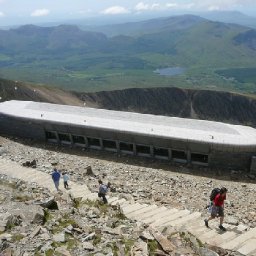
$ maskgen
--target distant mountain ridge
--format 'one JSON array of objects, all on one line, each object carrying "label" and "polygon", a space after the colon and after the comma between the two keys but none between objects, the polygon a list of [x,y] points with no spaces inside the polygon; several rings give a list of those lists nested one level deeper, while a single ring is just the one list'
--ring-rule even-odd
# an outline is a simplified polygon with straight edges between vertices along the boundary
[{"label": "distant mountain ridge", "polygon": [[[0,76],[9,79],[56,85],[68,89],[84,91],[97,91],[119,89],[135,87],[159,87],[168,86],[197,87],[216,86],[241,90],[243,85],[239,83],[240,79],[234,80],[225,77],[221,77],[217,71],[232,68],[256,68],[255,30],[238,25],[211,21],[192,15],[181,16],[147,20],[140,22],[123,24],[112,27],[112,36],[108,36],[101,32],[89,31],[84,31],[73,25],[62,25],[55,27],[40,27],[32,25],[27,25],[16,29],[6,30],[0,30]],[[182,67],[186,69],[185,73],[178,77],[163,77],[156,74],[154,70],[167,67]],[[254,77],[245,87],[250,92],[255,91]]]},{"label": "distant mountain ridge", "polygon": [[166,31],[170,32],[171,31],[183,30],[188,29],[201,22],[206,21],[205,19],[198,16],[192,15],[182,15],[178,16],[173,16],[167,17],[157,18],[141,21],[123,23],[94,27],[91,28],[91,30],[104,33],[110,37],[121,35],[132,36],[138,36],[146,34],[160,33]]}]

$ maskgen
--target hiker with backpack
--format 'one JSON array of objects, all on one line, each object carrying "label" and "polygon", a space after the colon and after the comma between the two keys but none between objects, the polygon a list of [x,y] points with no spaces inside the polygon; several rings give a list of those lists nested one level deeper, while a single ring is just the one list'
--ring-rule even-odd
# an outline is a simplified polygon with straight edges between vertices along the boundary
[{"label": "hiker with backpack", "polygon": [[100,199],[101,197],[105,205],[106,204],[108,203],[106,196],[107,193],[109,188],[110,188],[110,184],[111,185],[109,181],[107,185],[103,184],[102,180],[97,181],[99,182],[99,189],[98,196]]},{"label": "hiker with backpack", "polygon": [[211,202],[212,200],[211,212],[211,216],[207,219],[204,220],[206,228],[210,226],[208,225],[209,221],[217,217],[220,217],[220,223],[219,227],[222,231],[226,231],[226,229],[227,228],[223,227],[224,215],[224,201],[226,198],[227,189],[224,187],[220,188],[222,189],[213,189],[211,194],[210,197]]}]

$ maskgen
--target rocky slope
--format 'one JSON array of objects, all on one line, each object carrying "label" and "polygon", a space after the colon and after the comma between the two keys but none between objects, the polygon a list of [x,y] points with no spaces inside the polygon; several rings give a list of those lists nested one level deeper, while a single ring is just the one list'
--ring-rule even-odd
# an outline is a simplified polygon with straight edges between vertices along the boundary
[{"label": "rocky slope", "polygon": [[[152,229],[138,221],[128,219],[120,212],[118,207],[103,205],[98,201],[90,201],[80,202],[71,198],[62,187],[60,192],[52,194],[48,190],[33,183],[28,183],[2,175],[0,181],[0,254],[18,256],[61,255],[65,256],[92,255],[102,256],[121,255],[144,256],[148,255],[205,256],[239,256],[238,253],[208,247],[199,241],[187,231],[172,228],[160,231]],[[229,190],[229,196],[226,208],[227,214],[226,223],[243,223],[248,226],[255,226],[256,207],[254,198],[255,190],[255,184],[249,184],[220,180],[214,178],[193,176],[184,173],[185,169],[181,167],[169,166],[169,173],[158,168],[159,163],[151,163],[151,167],[143,167],[146,162],[130,158],[119,158],[111,154],[100,157],[94,152],[81,152],[69,149],[61,149],[51,145],[35,144],[30,141],[14,141],[0,137],[0,154],[2,158],[9,159],[21,164],[33,160],[34,166],[38,171],[51,173],[52,164],[57,165],[59,169],[67,169],[72,181],[88,185],[91,191],[97,191],[97,182],[100,177],[105,181],[111,181],[113,185],[111,195],[125,198],[129,197],[138,202],[172,206],[184,209],[199,209],[206,214],[204,207],[208,197],[209,190],[213,187],[221,184],[227,186]],[[94,175],[90,175],[85,171],[89,164],[92,168]],[[219,178],[226,178],[222,174]],[[160,166],[167,167],[166,163]],[[239,178],[244,176],[238,173]]]},{"label": "rocky slope", "polygon": [[84,103],[70,92],[66,91],[53,87],[37,86],[35,84],[31,84],[8,80],[4,79],[0,79],[0,102],[10,100],[22,100],[29,101],[46,102],[59,104],[76,105],[80,106]]}]

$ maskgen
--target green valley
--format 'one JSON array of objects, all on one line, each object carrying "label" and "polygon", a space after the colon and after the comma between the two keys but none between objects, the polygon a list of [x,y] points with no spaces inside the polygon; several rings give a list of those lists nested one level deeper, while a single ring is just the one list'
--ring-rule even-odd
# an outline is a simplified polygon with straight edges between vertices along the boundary
[{"label": "green valley", "polygon": [[[0,77],[15,80],[55,86],[70,90],[87,91],[97,91],[129,88],[160,87],[172,87],[220,89],[254,93],[256,86],[256,78],[253,74],[250,78],[241,79],[243,70],[254,70],[256,66],[256,47],[255,43],[256,35],[255,30],[237,25],[209,21],[199,17],[188,15],[178,17],[164,18],[129,24],[120,24],[118,28],[118,35],[111,31],[111,27],[103,27],[100,32],[84,31],[75,26],[63,25],[55,27],[40,27],[29,25],[5,31],[0,31]],[[186,68],[186,73],[174,76],[164,76],[154,73],[154,70],[167,67],[181,67]],[[226,70],[234,70],[235,74],[239,68],[239,79],[233,75],[231,80]],[[244,76],[248,76],[248,71]]]}]

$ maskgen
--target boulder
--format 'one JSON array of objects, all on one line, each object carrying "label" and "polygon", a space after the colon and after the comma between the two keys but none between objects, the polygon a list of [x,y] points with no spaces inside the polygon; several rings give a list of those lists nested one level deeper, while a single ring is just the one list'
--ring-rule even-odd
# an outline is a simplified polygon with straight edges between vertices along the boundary
[{"label": "boulder", "polygon": [[94,249],[94,247],[92,243],[88,242],[83,242],[83,244],[82,245],[84,250],[93,251]]},{"label": "boulder", "polygon": [[65,233],[60,233],[53,235],[53,239],[55,242],[59,242],[63,243],[66,242]]},{"label": "boulder", "polygon": [[31,161],[28,160],[23,163],[22,162],[22,166],[27,167],[36,168],[37,167],[37,163],[35,159]]},{"label": "boulder", "polygon": [[46,199],[42,201],[36,202],[34,203],[40,205],[41,207],[53,210],[58,210],[58,205],[54,198],[54,196],[51,197]]},{"label": "boulder", "polygon": [[9,203],[4,205],[3,208],[10,212],[12,216],[19,216],[23,222],[30,223],[42,224],[44,221],[44,215],[45,217],[44,211],[42,207],[38,205],[32,205],[34,204],[28,205],[21,202],[11,202]]}]

